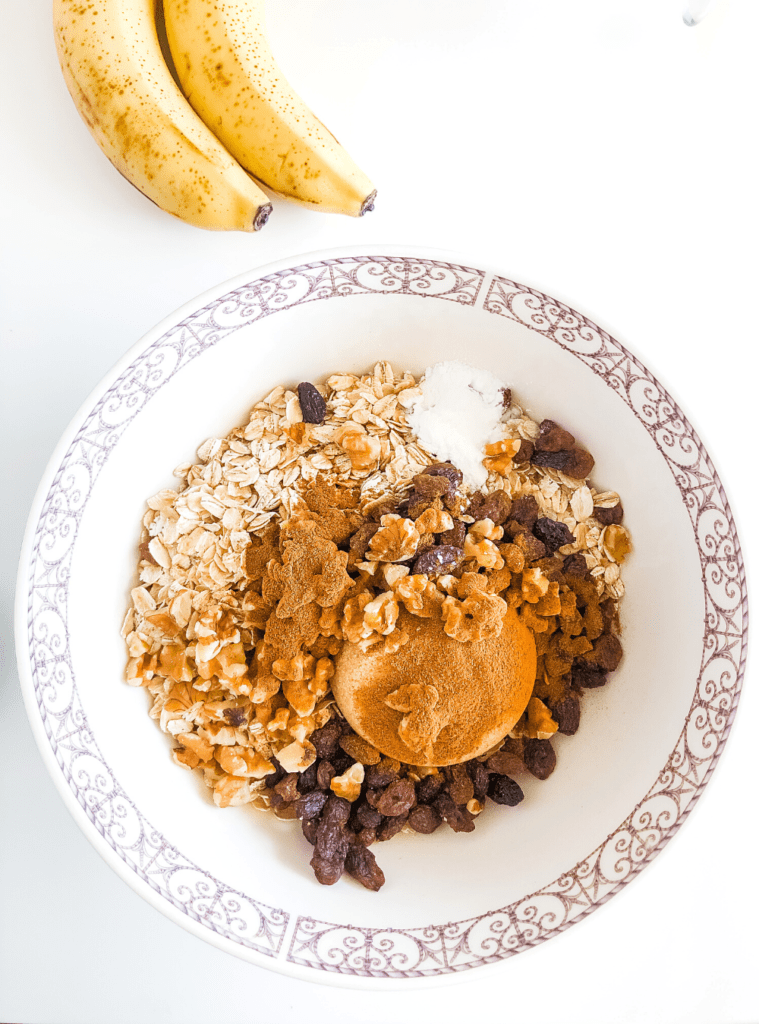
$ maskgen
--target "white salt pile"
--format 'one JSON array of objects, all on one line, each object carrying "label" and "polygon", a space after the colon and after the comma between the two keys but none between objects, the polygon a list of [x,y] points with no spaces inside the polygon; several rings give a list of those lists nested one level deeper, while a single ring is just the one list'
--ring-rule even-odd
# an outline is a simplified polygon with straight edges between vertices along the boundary
[{"label": "white salt pile", "polygon": [[474,368],[459,361],[445,361],[426,370],[420,386],[422,394],[413,405],[408,416],[409,423],[423,445],[441,461],[450,461],[463,473],[464,482],[475,488],[482,486],[487,478],[487,472],[482,463],[484,445],[501,439],[502,435],[499,425],[503,411],[504,383],[487,371]]}]

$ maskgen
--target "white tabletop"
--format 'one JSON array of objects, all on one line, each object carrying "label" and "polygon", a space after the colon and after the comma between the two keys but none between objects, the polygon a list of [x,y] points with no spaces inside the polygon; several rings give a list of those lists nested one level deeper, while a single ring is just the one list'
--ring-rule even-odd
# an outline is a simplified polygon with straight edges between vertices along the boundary
[{"label": "white tabletop", "polygon": [[272,42],[290,80],[373,178],[380,191],[376,212],[360,221],[320,215],[278,202],[266,230],[255,236],[205,233],[162,214],[113,170],[92,141],[66,92],[53,47],[49,2],[5,0],[1,95],[5,103],[2,380],[2,646],[0,817],[0,1021],[22,1024],[225,1024],[229,1022],[458,1021],[472,1018],[577,1024],[757,1024],[757,823],[755,725],[759,706],[750,667],[741,708],[721,763],[695,811],[663,854],[613,900],[574,929],[505,964],[501,971],[445,989],[368,995],[292,981],[246,964],[185,933],[141,900],[101,860],[66,812],[34,746],[19,692],[10,627],[16,561],[28,506],[58,436],[103,372],[154,323],[189,298],[228,277],[281,257],[344,244],[395,243],[455,249],[572,303],[634,349],[670,387],[694,421],[722,473],[752,565],[758,438],[755,373],[758,206],[756,176],[759,11],[753,0],[718,0],[695,29],[684,26],[680,0],[268,0]]}]

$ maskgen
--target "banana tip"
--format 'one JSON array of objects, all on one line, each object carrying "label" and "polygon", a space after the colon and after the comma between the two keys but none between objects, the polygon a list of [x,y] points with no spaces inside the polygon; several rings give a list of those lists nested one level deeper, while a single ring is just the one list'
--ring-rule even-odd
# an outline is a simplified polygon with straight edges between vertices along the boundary
[{"label": "banana tip", "polygon": [[258,208],[253,221],[253,231],[259,231],[264,227],[270,217],[273,208],[271,203],[266,203]]},{"label": "banana tip", "polygon": [[362,216],[374,210],[374,205],[377,194],[377,190],[374,190],[367,196],[362,205],[358,216]]}]

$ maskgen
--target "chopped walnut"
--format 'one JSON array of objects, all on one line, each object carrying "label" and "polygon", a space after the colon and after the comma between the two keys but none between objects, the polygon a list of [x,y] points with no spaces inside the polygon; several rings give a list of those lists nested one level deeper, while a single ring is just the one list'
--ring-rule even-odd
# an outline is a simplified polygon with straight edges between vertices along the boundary
[{"label": "chopped walnut", "polygon": [[386,636],[394,630],[399,612],[398,602],[393,591],[386,591],[378,596],[364,607],[364,624],[371,630],[381,635]]},{"label": "chopped walnut", "polygon": [[499,636],[503,627],[503,619],[508,605],[499,596],[479,591],[473,593],[462,602],[451,596],[445,598],[442,605],[444,628],[447,635],[461,642],[478,641],[493,636]]},{"label": "chopped walnut", "polygon": [[341,775],[333,777],[330,783],[330,789],[338,796],[351,802],[357,800],[360,795],[365,773],[364,765],[357,761]]},{"label": "chopped walnut", "polygon": [[514,728],[510,734],[514,738],[524,738],[545,740],[550,738],[558,729],[558,723],[554,721],[549,710],[543,702],[537,697],[531,697],[526,712]]},{"label": "chopped walnut", "polygon": [[605,527],[601,535],[599,543],[608,559],[616,563],[622,563],[632,548],[629,535],[625,527],[617,524],[612,524]]},{"label": "chopped walnut", "polygon": [[301,773],[313,763],[316,758],[316,752],[313,744],[307,741],[294,741],[277,752],[277,759],[285,771]]},{"label": "chopped walnut", "polygon": [[469,530],[464,543],[464,552],[465,558],[474,559],[477,565],[486,569],[499,569],[503,567],[504,561],[495,544],[487,538],[474,534]]},{"label": "chopped walnut", "polygon": [[549,591],[549,580],[539,567],[534,567],[523,572],[522,577],[522,595],[527,602],[531,603],[536,603]]},{"label": "chopped walnut", "polygon": [[415,525],[411,520],[403,519],[396,514],[382,516],[380,528],[371,539],[367,555],[367,561],[400,562],[412,558],[417,549],[420,537]]},{"label": "chopped walnut", "polygon": [[[432,507],[428,507],[415,521],[415,527],[420,535],[428,533],[437,534],[453,529],[454,523],[453,517],[448,512]],[[431,479],[441,479],[432,477]]]}]

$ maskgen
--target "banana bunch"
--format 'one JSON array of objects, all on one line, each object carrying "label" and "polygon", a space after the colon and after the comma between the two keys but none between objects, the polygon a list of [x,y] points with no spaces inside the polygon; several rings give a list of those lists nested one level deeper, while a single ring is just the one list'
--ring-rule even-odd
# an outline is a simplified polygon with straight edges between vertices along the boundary
[{"label": "banana bunch", "polygon": [[255,231],[264,226],[273,207],[254,179],[283,196],[314,209],[358,216],[372,209],[376,190],[342,147],[289,86],[273,58],[265,36],[263,0],[164,0],[164,14],[170,53],[182,88],[181,92],[162,53],[156,19],[156,0],[54,0],[54,25],[57,50],[69,92],[89,130],[116,168],[159,207],[187,222],[207,229]]}]

